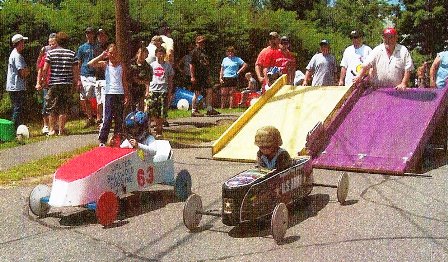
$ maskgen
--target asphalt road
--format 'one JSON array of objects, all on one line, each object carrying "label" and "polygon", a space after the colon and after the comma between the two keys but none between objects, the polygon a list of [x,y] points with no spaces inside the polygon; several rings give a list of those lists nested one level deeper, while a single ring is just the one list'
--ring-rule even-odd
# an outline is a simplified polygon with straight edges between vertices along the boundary
[{"label": "asphalt road", "polygon": [[[284,244],[277,245],[270,234],[268,225],[243,225],[236,227],[229,227],[222,224],[218,217],[203,217],[199,229],[192,233],[185,228],[182,221],[183,202],[175,202],[171,189],[167,186],[157,186],[142,195],[143,205],[142,210],[133,211],[129,209],[121,214],[121,220],[108,229],[98,224],[92,214],[78,209],[51,209],[49,218],[37,219],[27,211],[27,198],[31,188],[20,187],[0,189],[0,220],[0,261],[211,261],[215,260],[236,261],[448,261],[448,185],[447,166],[443,166],[418,177],[350,173],[350,187],[347,205],[341,206],[337,201],[334,189],[316,187],[307,201],[300,202],[289,209],[289,226]],[[174,149],[176,170],[187,169],[193,177],[193,191],[201,196],[205,209],[220,209],[222,181],[253,165],[210,160],[211,148]],[[314,170],[315,182],[336,184],[340,171]]]}]

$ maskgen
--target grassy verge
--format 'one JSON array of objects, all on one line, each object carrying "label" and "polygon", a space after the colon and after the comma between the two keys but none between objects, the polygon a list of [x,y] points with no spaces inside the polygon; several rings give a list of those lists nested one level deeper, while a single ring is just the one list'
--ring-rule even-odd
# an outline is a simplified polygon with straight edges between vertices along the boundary
[{"label": "grassy verge", "polygon": [[[46,183],[50,182],[52,178],[51,175],[55,172],[57,168],[69,159],[75,156],[83,153],[98,145],[94,145],[83,147],[70,152],[47,157],[17,166],[0,173],[0,185],[16,186],[21,185],[29,185],[41,183]],[[169,140],[174,147],[178,145],[194,146],[215,140],[228,128],[230,124],[226,124],[209,127],[199,128],[191,128],[171,131],[171,130],[164,131],[165,140]],[[68,125],[77,125],[76,122],[72,122]]]}]

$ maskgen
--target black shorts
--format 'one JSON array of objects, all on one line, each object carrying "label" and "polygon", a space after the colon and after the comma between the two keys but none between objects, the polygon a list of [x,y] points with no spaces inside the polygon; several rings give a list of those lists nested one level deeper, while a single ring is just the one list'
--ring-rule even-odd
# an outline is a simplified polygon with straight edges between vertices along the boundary
[{"label": "black shorts", "polygon": [[223,77],[225,78],[223,78],[223,83],[221,87],[237,87],[238,82],[238,78]]},{"label": "black shorts", "polygon": [[211,87],[206,79],[196,78],[196,83],[192,84],[192,91],[199,91],[200,93],[204,93],[206,89]]}]

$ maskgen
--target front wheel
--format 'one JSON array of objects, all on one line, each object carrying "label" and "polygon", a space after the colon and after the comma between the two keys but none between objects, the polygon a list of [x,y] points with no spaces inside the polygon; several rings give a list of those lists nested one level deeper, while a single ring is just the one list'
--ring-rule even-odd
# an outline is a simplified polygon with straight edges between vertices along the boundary
[{"label": "front wheel", "polygon": [[340,176],[337,188],[337,197],[338,201],[340,204],[344,204],[346,200],[348,194],[349,186],[349,178],[347,173],[345,172]]},{"label": "front wheel", "polygon": [[105,191],[107,192],[102,193],[99,198],[97,202],[96,209],[96,216],[99,223],[104,226],[108,226],[110,225],[117,219],[119,210],[119,204],[117,195],[114,193],[109,191]]},{"label": "front wheel", "polygon": [[42,217],[46,215],[49,211],[50,207],[48,203],[48,201],[42,201],[43,198],[48,198],[50,195],[51,190],[49,186],[45,185],[37,185],[31,192],[29,196],[29,205],[31,212],[35,215],[39,217]]},{"label": "front wheel", "polygon": [[181,170],[177,175],[175,179],[175,183],[174,188],[175,195],[179,200],[184,201],[191,195],[191,191],[192,183],[190,173],[186,170]]}]

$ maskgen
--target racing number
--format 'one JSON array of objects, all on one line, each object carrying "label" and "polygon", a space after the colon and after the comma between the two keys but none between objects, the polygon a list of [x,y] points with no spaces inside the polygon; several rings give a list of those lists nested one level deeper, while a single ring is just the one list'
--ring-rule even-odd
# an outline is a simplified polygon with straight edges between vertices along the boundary
[{"label": "racing number", "polygon": [[154,180],[154,168],[153,166],[149,166],[147,170],[148,175],[146,181],[148,184],[152,184]]},{"label": "racing number", "polygon": [[140,187],[144,187],[146,183],[147,184],[152,184],[154,181],[154,168],[153,166],[149,166],[147,169],[147,175],[145,178],[145,174],[143,169],[139,169],[137,172],[137,180],[138,184]]}]

